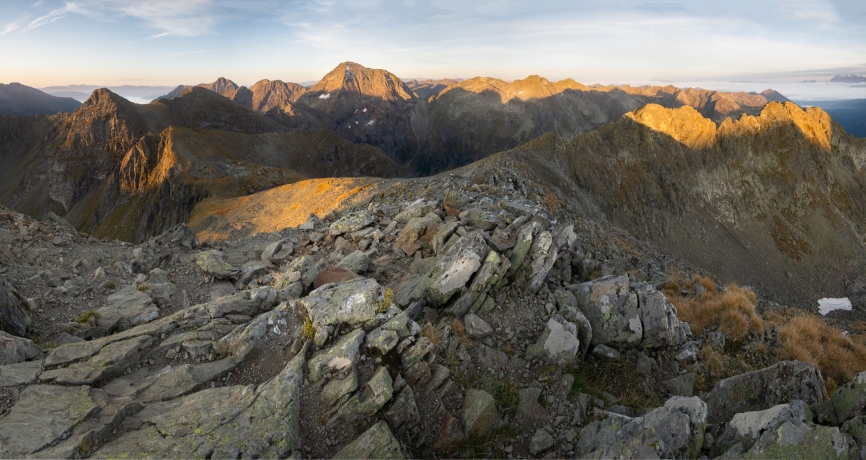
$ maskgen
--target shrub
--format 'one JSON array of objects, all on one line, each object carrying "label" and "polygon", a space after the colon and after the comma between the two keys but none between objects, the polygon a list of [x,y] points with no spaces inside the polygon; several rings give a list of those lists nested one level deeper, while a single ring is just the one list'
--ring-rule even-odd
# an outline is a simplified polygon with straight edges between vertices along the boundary
[{"label": "shrub", "polygon": [[310,317],[306,315],[303,325],[302,334],[309,340],[313,339],[315,335],[315,328],[314,328]]},{"label": "shrub", "polygon": [[777,356],[781,359],[793,359],[814,364],[818,366],[826,380],[829,391],[834,389],[837,383],[845,383],[851,380],[858,373],[866,370],[866,347],[860,337],[851,338],[837,328],[827,325],[821,318],[807,314],[803,314],[792,318],[779,328],[779,336],[782,342],[777,352]]},{"label": "shrub", "polygon": [[96,311],[92,310],[87,310],[79,315],[75,320],[75,322],[84,324],[88,324],[94,327],[96,319],[100,315]]},{"label": "shrub", "polygon": [[734,284],[728,285],[724,291],[719,292],[711,280],[696,275],[685,287],[689,289],[699,285],[707,289],[700,299],[672,295],[669,290],[665,292],[668,299],[677,309],[678,317],[689,324],[694,333],[701,333],[709,326],[717,327],[727,337],[738,340],[744,338],[750,333],[758,334],[764,330],[764,321],[756,311],[757,298],[754,292],[740,287]]}]

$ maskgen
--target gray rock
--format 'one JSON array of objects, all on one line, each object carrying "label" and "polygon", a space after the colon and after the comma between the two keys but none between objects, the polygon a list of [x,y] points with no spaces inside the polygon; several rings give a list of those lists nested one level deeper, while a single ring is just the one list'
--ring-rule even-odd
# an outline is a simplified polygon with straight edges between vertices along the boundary
[{"label": "gray rock", "polygon": [[460,420],[447,412],[437,432],[433,447],[437,452],[444,453],[452,452],[465,438],[465,434]]},{"label": "gray rock", "polygon": [[232,283],[228,281],[218,281],[213,283],[210,289],[210,299],[213,301],[232,294],[236,293],[237,291]]},{"label": "gray rock", "polygon": [[345,257],[335,266],[345,269],[355,273],[362,273],[367,270],[371,262],[369,257],[362,251],[356,250]]},{"label": "gray rock", "polygon": [[394,436],[385,421],[380,420],[351,443],[347,445],[333,456],[334,459],[401,459],[405,458],[402,453],[400,443]]},{"label": "gray rock", "polygon": [[698,398],[673,397],[666,402],[664,406],[650,411],[643,416],[635,418],[609,413],[605,419],[592,422],[581,430],[576,449],[578,455],[595,458],[695,458],[703,445],[704,434],[707,424],[707,411],[706,404]]},{"label": "gray rock", "polygon": [[358,388],[358,378],[354,366],[351,366],[350,371],[345,375],[341,377],[339,376],[329,381],[323,388],[321,394],[323,400],[330,405],[333,406],[340,402],[343,397],[352,393]]},{"label": "gray rock", "polygon": [[69,385],[93,384],[99,382],[116,374],[125,371],[127,367],[137,362],[144,352],[148,350],[152,343],[151,336],[145,335],[111,343],[102,348],[98,353],[86,360],[72,364],[68,366],[44,371],[39,377],[41,382],[51,382]]},{"label": "gray rock", "polygon": [[261,255],[260,260],[277,264],[284,262],[287,255],[291,253],[292,249],[292,242],[282,239],[266,246]]},{"label": "gray rock", "polygon": [[238,276],[238,280],[241,285],[246,285],[255,279],[268,273],[273,265],[268,261],[253,260],[247,262],[242,265],[240,272]]},{"label": "gray rock", "polygon": [[364,278],[358,278],[340,283],[327,284],[311,292],[305,297],[298,300],[298,305],[306,309],[316,333],[315,342],[317,347],[323,346],[328,339],[332,328],[344,323],[354,327],[369,325],[376,319],[377,314],[385,312],[394,298],[385,299],[385,289],[372,279]]},{"label": "gray rock", "polygon": [[427,229],[435,229],[442,221],[440,217],[433,213],[429,213],[422,217],[417,217],[410,219],[399,233],[397,238],[394,243],[395,247],[402,247],[406,244],[413,243],[428,231],[435,231]]},{"label": "gray rock", "polygon": [[487,392],[480,390],[469,389],[465,395],[462,413],[462,417],[467,434],[472,434],[481,437],[485,437],[496,427],[500,424],[500,419],[496,407],[494,398]]},{"label": "gray rock", "polygon": [[812,415],[808,407],[800,400],[787,404],[783,404],[761,411],[747,412],[736,414],[726,426],[722,434],[716,442],[712,451],[717,455],[724,453],[737,443],[742,444],[744,450],[749,450],[765,431],[778,429],[782,425],[788,422],[792,423],[796,426],[803,425],[810,421]]},{"label": "gray rock", "polygon": [[611,361],[618,361],[622,358],[620,354],[617,350],[602,344],[594,346],[591,352],[592,356],[601,359]]},{"label": "gray rock", "polygon": [[367,348],[376,350],[383,355],[387,353],[397,345],[400,339],[398,333],[392,330],[386,330],[381,328],[377,328],[369,334],[367,336],[366,344]]},{"label": "gray rock", "polygon": [[110,331],[117,329],[125,329],[155,320],[159,315],[159,309],[153,304],[149,295],[137,289],[133,286],[127,286],[106,297],[108,305],[97,310],[96,325]]},{"label": "gray rock", "polygon": [[225,279],[233,277],[238,273],[237,269],[224,260],[224,254],[216,250],[207,250],[199,253],[196,257],[196,264],[207,274],[219,279]]},{"label": "gray rock", "polygon": [[635,346],[639,344],[643,336],[643,326],[637,296],[629,291],[629,281],[627,276],[609,276],[575,286],[574,292],[581,310],[592,325],[592,345],[602,344],[620,346]]},{"label": "gray rock", "polygon": [[373,375],[362,390],[348,399],[326,425],[331,429],[342,423],[354,423],[362,419],[373,415],[387,403],[393,397],[393,381],[389,373],[385,367],[380,367]]},{"label": "gray rock", "polygon": [[168,282],[162,283],[154,283],[148,282],[147,285],[148,288],[147,292],[153,301],[158,307],[163,308],[178,307],[182,306],[182,301],[179,290],[176,285]]},{"label": "gray rock", "polygon": [[219,318],[234,314],[240,314],[250,316],[256,315],[273,307],[277,301],[276,291],[270,285],[265,287],[242,291],[205,304],[206,309],[211,318]]},{"label": "gray rock", "polygon": [[354,232],[363,228],[372,223],[375,219],[375,215],[370,211],[366,210],[362,210],[345,216],[332,223],[329,228],[329,233],[334,236],[338,236],[345,233]]},{"label": "gray rock", "polygon": [[363,329],[356,329],[342,337],[329,348],[318,352],[311,358],[308,365],[309,379],[313,383],[324,377],[328,372],[339,371],[347,368],[353,365],[358,356],[359,351],[365,336]]},{"label": "gray rock", "polygon": [[0,365],[5,364],[13,364],[18,363],[36,358],[42,355],[42,350],[29,339],[24,338],[11,335],[3,331],[0,331]]},{"label": "gray rock", "polygon": [[529,448],[530,453],[534,456],[536,456],[552,447],[554,443],[553,437],[543,428],[538,428],[533,435],[530,441]]},{"label": "gray rock", "polygon": [[516,412],[518,416],[522,418],[531,424],[546,419],[548,414],[546,410],[538,402],[538,398],[543,390],[533,387],[517,390],[519,401]]},{"label": "gray rock", "polygon": [[421,419],[411,387],[405,386],[398,394],[388,410],[384,415],[389,424],[395,428],[399,433],[417,425]]},{"label": "gray rock", "polygon": [[788,421],[782,424],[778,429],[765,431],[751,449],[745,453],[745,458],[764,459],[793,458],[848,459],[851,440],[836,427],[817,426],[813,427]]},{"label": "gray rock", "polygon": [[476,357],[478,365],[484,369],[493,369],[496,371],[501,371],[506,370],[509,364],[509,358],[507,354],[499,350],[495,349],[483,344],[478,344],[476,347]]},{"label": "gray rock", "polygon": [[410,204],[402,211],[394,217],[394,221],[401,223],[408,223],[411,219],[421,217],[430,213],[433,209],[433,205],[427,202],[422,198]]},{"label": "gray rock", "polygon": [[673,396],[680,396],[691,397],[694,391],[695,373],[686,373],[662,382],[662,386]]},{"label": "gray rock", "polygon": [[145,368],[139,370],[132,374],[111,381],[102,388],[110,397],[132,397],[146,404],[171,400],[189,394],[202,388],[210,382],[224,376],[235,369],[235,363],[229,359],[198,364],[188,364],[174,367],[170,366],[158,371],[151,371]]},{"label": "gray rock", "polygon": [[812,408],[818,421],[829,424],[840,426],[846,421],[856,416],[866,414],[866,372],[862,372],[856,375],[852,381],[838,388],[830,398],[829,400],[814,405]]},{"label": "gray rock", "polygon": [[673,347],[685,342],[691,334],[688,324],[681,322],[676,315],[676,310],[663,294],[647,283],[636,290],[638,298],[643,328],[643,335],[642,346],[649,348],[667,346]]},{"label": "gray rock", "polygon": [[819,370],[815,365],[796,361],[785,361],[757,371],[739,375],[720,381],[705,397],[709,413],[709,424],[727,423],[736,413],[764,410],[779,404],[783,404],[796,400],[802,400],[808,404],[820,403],[827,399],[827,392],[824,386],[824,382]]},{"label": "gray rock", "polygon": [[649,376],[652,374],[654,361],[653,359],[648,357],[644,352],[639,352],[636,361],[636,371],[640,374],[645,376]]},{"label": "gray rock", "polygon": [[543,358],[554,364],[569,363],[573,362],[580,348],[580,342],[577,336],[577,327],[573,324],[563,319],[560,315],[556,314],[548,320],[545,330],[536,343],[527,349],[527,357],[531,359],[536,358]]},{"label": "gray rock", "polygon": [[[268,338],[278,338],[288,335],[291,340],[300,336],[301,321],[291,315],[284,316],[280,311],[270,311],[259,315],[247,324],[239,326],[212,345],[215,352],[220,355],[233,355],[234,359],[238,362],[245,357],[262,342]],[[184,348],[189,348],[188,342],[184,342]]]},{"label": "gray rock", "polygon": [[31,456],[57,442],[66,439],[85,418],[99,410],[99,406],[95,400],[101,392],[86,386],[76,387],[32,385],[23,389],[16,403],[5,416],[0,424],[0,458],[23,458]]},{"label": "gray rock", "polygon": [[[286,269],[284,273],[284,277],[289,277],[289,274],[295,272],[299,273],[299,280],[305,289],[309,289],[315,279],[318,275],[319,271],[311,257],[306,255],[295,258],[292,262]],[[286,286],[279,285],[278,283],[277,289],[282,289]],[[293,278],[291,282],[295,281]]]},{"label": "gray rock", "polygon": [[493,331],[491,327],[482,319],[475,314],[469,313],[464,318],[466,334],[473,339],[481,339],[492,335]]},{"label": "gray rock", "polygon": [[444,253],[431,274],[431,281],[427,289],[429,299],[433,305],[442,305],[467,284],[472,276],[481,266],[489,251],[481,230],[475,230],[460,238],[457,243]]},{"label": "gray rock", "polygon": [[533,245],[534,236],[541,231],[541,224],[536,221],[531,221],[520,228],[516,235],[510,258],[511,267],[507,270],[507,276],[512,277],[522,267]]},{"label": "gray rock", "polygon": [[30,361],[11,364],[0,365],[0,387],[7,387],[27,384],[33,382],[42,370],[43,361]]},{"label": "gray rock", "polygon": [[457,222],[447,222],[440,225],[431,242],[431,248],[435,254],[439,254],[445,246],[445,244],[454,233],[459,225]]},{"label": "gray rock", "polygon": [[477,312],[481,308],[483,303],[487,298],[486,293],[496,287],[503,279],[510,265],[509,259],[500,256],[496,251],[490,251],[486,257],[481,267],[478,271],[469,287],[469,289],[462,293],[460,298],[446,311],[455,316],[463,316],[468,311]]},{"label": "gray rock", "polygon": [[185,248],[190,249],[198,248],[200,244],[195,234],[187,224],[183,223],[175,226],[154,238],[156,242],[166,245],[178,245]]},{"label": "gray rock", "polygon": [[21,337],[25,335],[26,329],[30,326],[31,322],[29,315],[22,299],[10,284],[0,274],[0,330],[5,331],[13,335]]}]

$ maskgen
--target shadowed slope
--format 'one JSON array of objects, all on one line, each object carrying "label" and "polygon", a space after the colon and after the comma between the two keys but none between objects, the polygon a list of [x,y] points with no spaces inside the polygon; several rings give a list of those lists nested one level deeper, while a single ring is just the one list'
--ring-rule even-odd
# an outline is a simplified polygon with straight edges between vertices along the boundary
[{"label": "shadowed slope", "polygon": [[0,112],[4,112],[9,115],[23,116],[30,115],[51,115],[62,112],[71,112],[81,105],[78,101],[68,97],[58,97],[50,95],[34,88],[17,83],[0,84]]}]

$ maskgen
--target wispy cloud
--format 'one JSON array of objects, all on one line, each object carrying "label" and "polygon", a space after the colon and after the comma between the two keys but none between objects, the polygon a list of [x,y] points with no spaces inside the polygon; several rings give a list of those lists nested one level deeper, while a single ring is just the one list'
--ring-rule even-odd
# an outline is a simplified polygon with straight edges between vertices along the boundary
[{"label": "wispy cloud", "polygon": [[52,23],[67,16],[71,10],[75,8],[74,4],[67,4],[66,6],[54,10],[45,15],[38,18],[32,21],[20,30],[20,34],[37,28],[44,25]]},{"label": "wispy cloud", "polygon": [[200,50],[198,51],[184,52],[168,54],[168,56],[180,56],[198,54],[208,52],[214,50]]},{"label": "wispy cloud", "polygon": [[4,27],[2,32],[0,32],[0,35],[4,35],[15,30],[19,29],[21,27],[16,23],[9,23],[2,27]]}]

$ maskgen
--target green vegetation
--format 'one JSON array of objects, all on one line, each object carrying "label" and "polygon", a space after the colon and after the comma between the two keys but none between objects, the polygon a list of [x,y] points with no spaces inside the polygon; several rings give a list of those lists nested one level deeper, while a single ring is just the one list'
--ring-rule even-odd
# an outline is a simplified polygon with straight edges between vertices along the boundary
[{"label": "green vegetation", "polygon": [[83,324],[88,324],[94,327],[95,322],[99,315],[95,310],[87,310],[79,315],[75,320],[75,322]]}]

